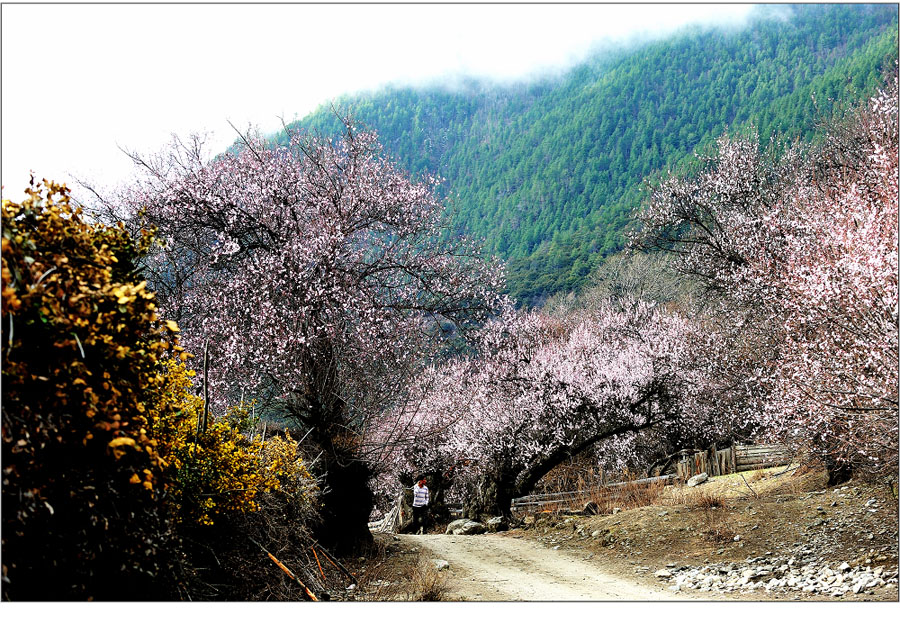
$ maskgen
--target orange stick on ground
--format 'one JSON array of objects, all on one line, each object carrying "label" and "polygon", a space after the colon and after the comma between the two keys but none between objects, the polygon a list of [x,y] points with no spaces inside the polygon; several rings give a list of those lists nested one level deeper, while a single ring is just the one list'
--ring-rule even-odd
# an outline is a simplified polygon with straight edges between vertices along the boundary
[{"label": "orange stick on ground", "polygon": [[334,565],[338,569],[345,574],[355,583],[359,586],[359,582],[353,574],[349,572],[346,567],[334,560],[333,556],[319,543],[315,541],[315,543],[323,553],[326,559]]},{"label": "orange stick on ground", "polygon": [[318,599],[312,591],[269,551],[255,540],[250,538],[251,541],[261,548],[276,565],[301,587],[312,601],[318,601]]},{"label": "orange stick on ground", "polygon": [[314,547],[310,547],[313,553],[323,579],[327,581],[325,575]]},{"label": "orange stick on ground", "polygon": [[289,577],[300,585],[304,590],[309,598],[313,601],[318,601],[318,599],[302,582],[283,564],[275,557],[270,553],[267,552],[268,555],[275,564],[286,573]]}]

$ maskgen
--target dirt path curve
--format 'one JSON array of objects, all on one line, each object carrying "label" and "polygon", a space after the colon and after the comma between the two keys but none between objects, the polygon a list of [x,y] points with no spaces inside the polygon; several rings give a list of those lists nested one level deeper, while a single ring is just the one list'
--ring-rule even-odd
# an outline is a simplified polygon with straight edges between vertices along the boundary
[{"label": "dirt path curve", "polygon": [[422,553],[449,562],[448,579],[448,597],[452,600],[487,601],[543,601],[630,600],[635,601],[658,600],[673,600],[672,596],[656,589],[619,578],[603,571],[600,565],[584,558],[545,547],[532,541],[492,534],[470,536],[440,535],[399,535],[400,539],[408,546],[418,546],[429,552]]}]

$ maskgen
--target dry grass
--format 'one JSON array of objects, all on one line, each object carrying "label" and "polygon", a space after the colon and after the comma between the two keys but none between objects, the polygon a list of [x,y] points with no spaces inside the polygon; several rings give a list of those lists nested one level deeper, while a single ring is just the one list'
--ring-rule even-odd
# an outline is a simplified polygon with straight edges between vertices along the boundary
[{"label": "dry grass", "polygon": [[701,490],[693,493],[688,506],[703,512],[704,521],[702,525],[706,528],[700,533],[705,539],[718,544],[722,544],[733,541],[737,533],[729,523],[725,512],[726,508],[724,495],[711,491]]},{"label": "dry grass", "polygon": [[568,496],[566,502],[548,503],[535,510],[531,513],[564,513],[572,509],[582,509],[590,502],[596,503],[599,514],[611,514],[615,508],[623,510],[638,508],[656,504],[665,489],[665,485],[661,482],[646,484],[637,484],[629,482],[625,485],[611,488],[596,484],[584,486],[579,494]]},{"label": "dry grass", "polygon": [[747,477],[748,482],[752,483],[756,482],[761,481],[767,478],[768,474],[765,470],[760,469],[753,472]]},{"label": "dry grass", "polygon": [[391,574],[385,574],[381,582],[376,584],[374,595],[369,599],[377,601],[404,602],[434,602],[446,600],[448,586],[444,575],[439,571],[431,560],[420,557],[414,565],[401,567],[391,570]]},{"label": "dry grass", "polygon": [[719,521],[708,524],[706,529],[702,533],[704,538],[717,544],[725,544],[733,541],[737,534],[735,530],[719,519]]},{"label": "dry grass", "polygon": [[705,490],[701,490],[694,493],[689,504],[696,508],[710,510],[724,507],[724,498],[721,494]]},{"label": "dry grass", "polygon": [[432,561],[423,561],[414,568],[406,598],[407,600],[419,602],[426,601],[430,602],[441,601],[446,598],[448,586],[445,575],[437,569]]},{"label": "dry grass", "polygon": [[[665,486],[660,483],[636,485],[632,483],[618,488],[607,488],[600,485],[605,481],[631,481],[641,476],[632,474],[605,474],[594,466],[590,457],[585,456],[571,459],[557,467],[540,482],[533,493],[538,494],[558,492],[582,492],[577,495],[572,495],[564,502],[550,503],[538,508],[532,508],[528,513],[564,513],[571,509],[581,509],[591,500],[598,505],[600,514],[609,514],[616,508],[624,510],[659,504],[676,506],[704,504],[697,496],[711,495],[710,490],[723,501],[732,498],[757,498],[772,489],[777,489],[787,494],[795,494],[806,490],[805,480],[773,478],[785,475],[789,471],[791,476],[815,475],[821,472],[821,462],[807,461],[802,464],[795,464],[789,469],[783,466],[712,477],[699,488],[687,488],[683,485]],[[710,500],[706,504],[711,504],[716,501]]]},{"label": "dry grass", "polygon": [[608,488],[598,488],[596,500],[602,512],[611,513],[614,508],[631,509],[657,504],[665,488],[665,483],[657,482],[646,484],[638,484],[630,482],[623,486],[612,489]]},{"label": "dry grass", "polygon": [[446,600],[448,588],[446,576],[436,569],[434,562],[420,554],[403,556],[398,556],[378,543],[368,554],[368,564],[359,577],[361,592],[357,597],[358,600],[378,602],[433,602]]},{"label": "dry grass", "polygon": [[[796,488],[797,493],[814,489],[809,481],[817,474],[811,471],[808,477],[798,473],[807,472],[796,465],[789,468],[783,466],[713,477],[699,486],[691,487],[681,484],[666,486],[660,482],[649,484],[629,483],[623,487],[607,488],[591,485],[583,486],[589,494],[554,506],[545,507],[544,512],[552,513],[564,512],[568,509],[581,509],[589,499],[598,504],[600,514],[611,514],[616,507],[624,511],[658,505],[683,508],[696,519],[692,532],[701,542],[714,545],[716,549],[732,544],[744,543],[751,536],[745,535],[748,527],[743,527],[740,514],[734,516],[735,504],[745,504],[739,501],[758,500],[762,497],[789,494]],[[642,523],[648,519],[667,524],[670,516],[663,519],[654,511],[649,515],[633,516],[642,518]],[[558,474],[556,482],[565,480]],[[740,542],[733,541],[741,534]]]},{"label": "dry grass", "polygon": [[[548,503],[539,508],[533,509],[532,513],[554,513],[565,512],[571,509],[582,509],[591,501],[597,505],[600,514],[610,514],[616,508],[626,510],[655,504],[666,487],[663,483],[639,484],[632,483],[640,476],[628,473],[610,475],[591,465],[591,462],[582,458],[576,458],[557,467],[543,479],[534,490],[534,494],[547,494],[557,492],[579,492],[568,496],[564,502]],[[610,481],[627,482],[625,486],[607,487],[602,484]]]},{"label": "dry grass", "polygon": [[727,497],[724,492],[720,490],[691,488],[683,486],[675,486],[665,492],[665,498],[660,494],[660,502],[669,506],[684,506],[696,509],[712,509],[724,507]]},{"label": "dry grass", "polygon": [[592,457],[586,456],[573,458],[556,467],[541,480],[535,489],[534,493],[546,493],[572,491],[581,491],[591,489],[595,484],[603,482],[605,476],[603,471],[594,465]]}]

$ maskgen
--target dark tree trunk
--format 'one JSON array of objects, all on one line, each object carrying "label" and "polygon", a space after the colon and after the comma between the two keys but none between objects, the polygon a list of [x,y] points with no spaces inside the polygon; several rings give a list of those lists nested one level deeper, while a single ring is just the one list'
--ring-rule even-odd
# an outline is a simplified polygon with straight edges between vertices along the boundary
[{"label": "dark tree trunk", "polygon": [[357,553],[363,551],[373,543],[373,538],[368,528],[369,517],[374,505],[374,497],[368,486],[368,480],[371,474],[369,467],[359,460],[339,461],[334,459],[326,466],[327,472],[324,479],[323,493],[320,499],[322,506],[322,521],[316,532],[317,539],[326,547],[339,556]]},{"label": "dark tree trunk", "polygon": [[485,475],[480,480],[477,487],[466,496],[463,508],[464,517],[479,521],[498,516],[509,518],[511,514],[511,502],[514,494],[513,478],[509,477],[493,475]]},{"label": "dark tree trunk", "polygon": [[[323,545],[339,556],[359,553],[371,546],[374,540],[368,528],[368,524],[374,504],[374,496],[368,485],[372,472],[369,466],[359,458],[357,441],[345,420],[345,406],[338,392],[330,389],[336,387],[336,375],[332,369],[321,369],[321,387],[327,390],[315,395],[305,397],[308,407],[298,415],[298,420],[309,428],[312,440],[321,452],[324,469],[320,500],[321,506],[321,523],[315,530],[316,537]],[[329,397],[325,402],[321,397]]]},{"label": "dark tree trunk", "polygon": [[827,452],[824,457],[824,462],[828,480],[826,486],[830,487],[844,483],[850,480],[853,475],[852,465],[848,462],[832,455]]}]

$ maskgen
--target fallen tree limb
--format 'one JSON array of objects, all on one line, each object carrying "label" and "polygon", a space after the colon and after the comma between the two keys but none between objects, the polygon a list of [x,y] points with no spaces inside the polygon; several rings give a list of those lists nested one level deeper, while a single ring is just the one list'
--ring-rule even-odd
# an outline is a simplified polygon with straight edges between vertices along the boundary
[{"label": "fallen tree limb", "polygon": [[318,601],[318,599],[312,591],[286,566],[282,563],[270,552],[260,544],[251,538],[252,541],[265,552],[268,556],[287,576],[293,580],[302,588],[309,599],[313,601]]},{"label": "fallen tree limb", "polygon": [[322,545],[315,541],[314,546],[318,547],[328,561],[329,561],[342,572],[346,575],[355,583],[359,586],[359,582],[354,575],[341,564],[334,559],[330,554]]},{"label": "fallen tree limb", "polygon": [[314,555],[317,564],[323,579],[323,580],[327,581],[327,580],[322,569],[321,564],[317,555],[316,551],[314,547],[310,547]]}]

